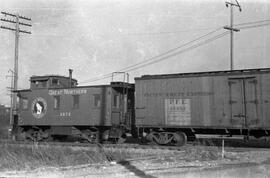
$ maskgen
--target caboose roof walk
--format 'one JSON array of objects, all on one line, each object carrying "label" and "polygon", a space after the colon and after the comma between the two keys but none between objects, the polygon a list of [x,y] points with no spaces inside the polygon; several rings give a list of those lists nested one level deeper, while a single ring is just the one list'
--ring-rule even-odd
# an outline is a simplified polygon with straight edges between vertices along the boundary
[{"label": "caboose roof walk", "polygon": [[237,75],[241,75],[246,74],[244,75],[251,74],[255,74],[270,73],[270,68],[260,68],[256,69],[248,69],[236,70],[218,71],[201,72],[185,73],[169,74],[151,75],[144,75],[140,77],[135,78],[135,80],[141,80],[154,79],[158,79],[175,78],[182,78],[195,77],[214,76],[224,76]]}]

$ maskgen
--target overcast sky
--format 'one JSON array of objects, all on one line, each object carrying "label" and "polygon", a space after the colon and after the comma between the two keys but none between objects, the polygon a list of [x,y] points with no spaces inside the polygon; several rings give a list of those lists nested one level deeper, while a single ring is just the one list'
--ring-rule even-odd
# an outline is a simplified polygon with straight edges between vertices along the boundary
[{"label": "overcast sky", "polygon": [[[73,77],[82,85],[87,85],[108,83],[111,79],[88,82],[98,77],[150,59],[215,30],[216,32],[206,37],[205,41],[227,31],[220,27],[230,24],[230,9],[225,7],[225,0],[113,0],[99,0],[93,1],[82,0],[0,0],[0,10],[25,16],[32,18],[32,27],[21,26],[21,29],[31,31],[32,35],[20,34],[19,45],[19,89],[29,88],[29,77],[33,75],[58,74],[68,76],[68,68],[74,69]],[[176,49],[177,54],[158,62],[130,72],[130,79],[133,83],[133,78],[146,74],[153,74],[226,70],[230,70],[230,36],[226,35],[204,45],[204,39],[197,41],[192,45],[203,43],[201,46],[180,52],[183,48]],[[234,35],[234,63],[235,69],[270,67],[270,26],[257,27],[242,29]],[[0,29],[0,62],[0,79],[2,83],[0,87],[0,104],[9,104],[6,87],[10,86],[10,78],[6,78],[9,69],[13,70],[14,56],[14,33],[7,30]],[[268,0],[238,0],[242,7],[242,13],[235,7],[234,12],[234,24],[239,24],[257,21],[270,20],[270,4]],[[5,26],[14,27],[13,24],[1,22]],[[270,22],[266,22],[250,25],[260,25]],[[1,14],[1,18],[10,18]],[[239,27],[247,27],[247,24]]]}]

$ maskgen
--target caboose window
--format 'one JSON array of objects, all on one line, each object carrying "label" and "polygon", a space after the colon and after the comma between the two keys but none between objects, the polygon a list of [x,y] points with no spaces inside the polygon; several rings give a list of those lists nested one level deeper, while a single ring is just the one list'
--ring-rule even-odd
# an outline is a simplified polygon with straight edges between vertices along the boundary
[{"label": "caboose window", "polygon": [[79,108],[79,95],[72,95],[73,99],[73,108]]},{"label": "caboose window", "polygon": [[101,105],[101,95],[99,94],[94,94],[94,106],[96,107],[100,107]]},{"label": "caboose window", "polygon": [[47,87],[47,81],[42,81],[41,84],[42,82],[42,86],[43,88]]},{"label": "caboose window", "polygon": [[28,99],[27,98],[23,98],[22,101],[22,108],[23,110],[27,110],[28,108]]},{"label": "caboose window", "polygon": [[59,109],[60,107],[60,96],[54,96],[54,109]]},{"label": "caboose window", "polygon": [[55,86],[59,85],[59,80],[54,78],[52,80],[52,86]]},{"label": "caboose window", "polygon": [[119,95],[114,95],[113,106],[117,108],[119,108]]}]

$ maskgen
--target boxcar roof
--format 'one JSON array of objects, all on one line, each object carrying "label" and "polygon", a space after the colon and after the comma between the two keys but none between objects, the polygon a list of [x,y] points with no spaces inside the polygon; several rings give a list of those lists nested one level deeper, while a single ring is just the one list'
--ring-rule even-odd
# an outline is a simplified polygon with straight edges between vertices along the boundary
[{"label": "boxcar roof", "polygon": [[184,73],[168,74],[150,75],[144,75],[140,77],[136,77],[135,80],[141,80],[153,79],[157,79],[176,78],[180,78],[195,77],[214,76],[224,76],[241,75],[260,74],[266,73],[270,73],[270,68],[259,68],[257,69],[249,69],[235,70],[217,71],[200,72]]}]

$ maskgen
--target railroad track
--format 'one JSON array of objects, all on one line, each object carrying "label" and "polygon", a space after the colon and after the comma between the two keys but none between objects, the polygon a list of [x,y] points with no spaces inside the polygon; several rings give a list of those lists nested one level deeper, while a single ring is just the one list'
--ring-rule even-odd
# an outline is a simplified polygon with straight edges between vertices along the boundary
[{"label": "railroad track", "polygon": [[103,144],[97,143],[98,144],[92,143],[88,143],[68,142],[34,142],[22,141],[4,140],[0,140],[0,143],[3,144],[15,145],[22,146],[48,146],[63,147],[63,146],[80,149],[89,149],[94,148],[113,149],[134,149],[136,150],[141,149],[145,150],[150,149],[160,150],[169,151],[183,151],[183,147],[184,149],[186,147],[165,146],[153,145],[149,145],[143,144],[145,145],[133,143],[129,144],[130,143],[117,144],[107,143]]},{"label": "railroad track", "polygon": [[[67,142],[40,142],[22,141],[4,140],[0,140],[0,144],[16,145],[21,146],[26,146],[33,147],[31,146],[62,147],[69,147],[73,149],[80,149],[84,150],[91,149],[99,149],[108,150],[127,149],[132,151],[139,150],[149,150],[147,151],[153,150],[167,152],[171,152],[176,151],[178,152],[185,151],[192,148],[198,148],[200,147],[207,150],[216,149],[221,149],[221,145],[213,144],[207,145],[207,146],[199,143],[189,142],[184,146],[180,147],[174,146],[165,146],[149,144],[128,143],[118,144],[107,143],[103,144],[97,143],[98,144],[93,143],[89,143]],[[231,145],[227,146],[225,146],[225,151],[234,152],[256,151],[270,151],[270,148],[264,147],[245,147]]]}]

